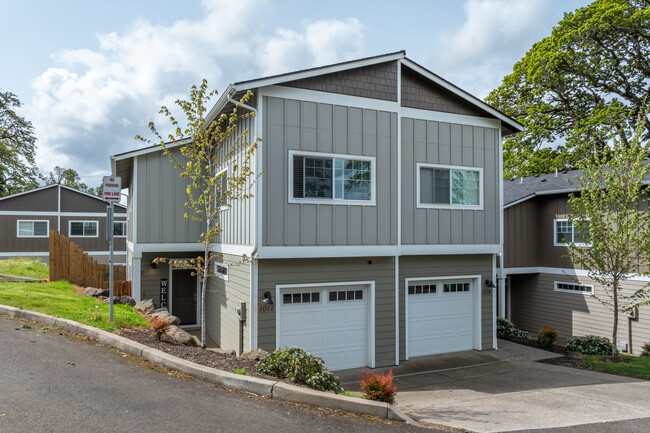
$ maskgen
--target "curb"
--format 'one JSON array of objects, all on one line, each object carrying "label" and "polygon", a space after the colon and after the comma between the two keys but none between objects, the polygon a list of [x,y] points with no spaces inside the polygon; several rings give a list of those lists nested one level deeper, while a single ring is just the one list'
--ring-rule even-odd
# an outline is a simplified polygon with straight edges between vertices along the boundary
[{"label": "curb", "polygon": [[0,281],[9,282],[45,282],[48,280],[35,278],[17,276],[4,274],[0,274]]},{"label": "curb", "polygon": [[220,386],[235,389],[284,401],[307,404],[364,415],[405,422],[412,425],[420,426],[417,422],[387,403],[378,402],[351,397],[347,397],[288,384],[283,382],[241,375],[197,364],[174,356],[118,335],[70,320],[8,306],[0,305],[0,312],[9,316],[42,323],[48,326],[61,328],[67,331],[87,336],[130,355],[150,361],[199,379],[205,380]]}]

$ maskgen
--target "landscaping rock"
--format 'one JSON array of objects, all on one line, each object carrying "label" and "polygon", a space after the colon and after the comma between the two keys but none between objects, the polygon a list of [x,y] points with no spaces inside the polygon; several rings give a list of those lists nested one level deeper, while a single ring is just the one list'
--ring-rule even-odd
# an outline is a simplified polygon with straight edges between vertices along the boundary
[{"label": "landscaping rock", "polygon": [[86,287],[84,290],[84,296],[91,296],[95,297],[104,296],[108,296],[109,294],[109,290],[107,289],[103,289],[91,287]]},{"label": "landscaping rock", "polygon": [[224,355],[236,355],[236,351],[235,350],[231,350],[219,348],[205,348],[209,351]]},{"label": "landscaping rock", "polygon": [[163,309],[157,309],[149,315],[153,318],[165,318],[166,322],[170,324],[171,325],[180,325],[180,319],[177,317],[170,314],[167,310],[168,309],[161,308]]},{"label": "landscaping rock", "polygon": [[190,346],[195,346],[197,345],[192,335],[191,335],[177,326],[171,326],[165,333],[176,342],[183,345]]},{"label": "landscaping rock", "polygon": [[114,297],[114,304],[121,304],[128,305],[132,307],[136,305],[136,301],[131,297],[126,295],[122,296]]},{"label": "landscaping rock", "polygon": [[259,360],[263,358],[269,354],[264,350],[259,348],[255,348],[250,351],[242,353],[239,357],[249,359],[255,360]]},{"label": "landscaping rock", "polygon": [[134,307],[137,310],[146,314],[149,314],[153,312],[155,308],[154,304],[152,299],[145,299],[135,304]]},{"label": "landscaping rock", "polygon": [[153,317],[153,315],[161,313],[165,313],[169,314],[168,309],[164,307],[159,307],[161,308],[156,308],[150,313]]}]

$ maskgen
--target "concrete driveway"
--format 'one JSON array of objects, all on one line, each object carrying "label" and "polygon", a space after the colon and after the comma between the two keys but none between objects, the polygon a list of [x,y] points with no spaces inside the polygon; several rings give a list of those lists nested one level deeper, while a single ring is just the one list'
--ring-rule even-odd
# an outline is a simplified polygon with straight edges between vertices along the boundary
[{"label": "concrete driveway", "polygon": [[[498,432],[572,426],[650,417],[650,382],[535,362],[540,359],[552,357],[552,353],[500,340],[499,350],[482,352],[473,351],[416,358],[393,368],[398,388],[396,403],[398,408],[422,424],[444,425],[479,432]],[[345,389],[358,390],[356,383],[363,370],[356,369],[337,372]]]}]

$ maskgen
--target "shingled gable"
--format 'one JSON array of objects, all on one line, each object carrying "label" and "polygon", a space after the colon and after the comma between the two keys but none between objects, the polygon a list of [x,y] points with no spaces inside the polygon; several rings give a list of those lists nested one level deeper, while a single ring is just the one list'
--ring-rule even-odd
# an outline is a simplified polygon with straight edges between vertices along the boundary
[{"label": "shingled gable", "polygon": [[212,121],[218,115],[232,109],[232,99],[236,100],[248,90],[252,90],[267,86],[283,86],[397,102],[398,61],[402,64],[401,106],[405,107],[499,119],[502,123],[502,135],[509,135],[523,130],[523,126],[514,120],[475,97],[407,58],[404,50],[398,52],[325,66],[235,83],[229,86],[207,116],[208,121]]}]

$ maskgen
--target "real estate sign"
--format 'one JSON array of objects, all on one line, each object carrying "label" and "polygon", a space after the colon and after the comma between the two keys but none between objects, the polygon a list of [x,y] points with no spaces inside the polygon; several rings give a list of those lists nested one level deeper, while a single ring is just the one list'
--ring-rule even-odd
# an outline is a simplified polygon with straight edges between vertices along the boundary
[{"label": "real estate sign", "polygon": [[121,197],[121,177],[117,176],[103,176],[103,200],[115,201],[119,202]]}]

